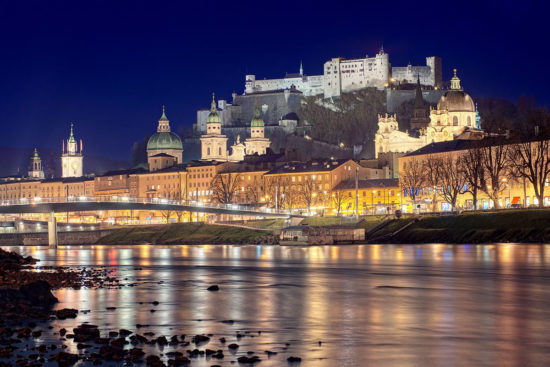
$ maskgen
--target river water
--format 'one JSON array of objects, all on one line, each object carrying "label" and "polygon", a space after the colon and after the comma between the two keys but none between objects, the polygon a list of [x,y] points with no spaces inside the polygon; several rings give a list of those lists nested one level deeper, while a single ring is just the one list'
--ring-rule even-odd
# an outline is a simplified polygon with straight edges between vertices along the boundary
[{"label": "river water", "polygon": [[[141,333],[152,331],[159,335],[214,334],[210,343],[200,348],[224,349],[226,357],[221,361],[198,357],[191,366],[229,365],[240,355],[253,350],[262,360],[260,366],[286,366],[289,355],[302,357],[301,366],[550,366],[550,245],[453,245],[431,244],[427,245],[362,245],[309,247],[215,246],[62,246],[57,249],[42,247],[14,247],[8,248],[40,259],[39,265],[106,267],[114,270],[122,283],[138,283],[118,289],[62,289],[54,292],[61,302],[55,308],[68,307],[91,311],[74,320],[54,321],[54,331],[87,322],[98,325],[102,331],[124,328]],[[222,337],[241,346],[234,356],[217,340]],[[149,352],[165,353],[175,348],[147,346]],[[219,292],[210,292],[205,289],[214,283],[220,286]],[[279,353],[269,358],[263,353],[265,349]],[[76,346],[69,341],[68,351],[77,352]],[[137,330],[136,324],[151,325]],[[236,332],[246,335],[237,340]],[[151,305],[152,300],[160,302],[158,306]],[[45,336],[46,341],[59,336]]]}]

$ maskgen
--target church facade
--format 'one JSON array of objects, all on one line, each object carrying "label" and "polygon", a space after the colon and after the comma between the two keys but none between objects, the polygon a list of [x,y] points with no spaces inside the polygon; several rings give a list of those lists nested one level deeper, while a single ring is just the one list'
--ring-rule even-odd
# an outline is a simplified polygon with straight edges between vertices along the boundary
[{"label": "church facade", "polygon": [[454,69],[454,75],[451,81],[451,88],[440,99],[436,108],[430,108],[428,120],[422,110],[422,95],[420,89],[420,83],[418,83],[413,116],[411,120],[411,130],[404,132],[399,130],[395,115],[378,115],[378,130],[375,136],[375,156],[385,152],[406,153],[419,149],[428,144],[438,142],[452,140],[458,137],[467,130],[477,130],[477,111],[473,100],[469,94],[464,92]]},{"label": "church facade", "polygon": [[206,134],[203,134],[200,139],[201,143],[201,160],[206,161],[225,161],[238,162],[243,160],[246,155],[251,155],[255,154],[262,155],[266,154],[271,142],[265,135],[265,123],[261,117],[260,108],[256,106],[253,119],[251,120],[250,127],[251,136],[242,142],[239,135],[231,148],[230,153],[227,148],[228,137],[221,132],[222,123],[216,107],[215,97],[213,93],[210,112],[207,119],[207,129]]}]

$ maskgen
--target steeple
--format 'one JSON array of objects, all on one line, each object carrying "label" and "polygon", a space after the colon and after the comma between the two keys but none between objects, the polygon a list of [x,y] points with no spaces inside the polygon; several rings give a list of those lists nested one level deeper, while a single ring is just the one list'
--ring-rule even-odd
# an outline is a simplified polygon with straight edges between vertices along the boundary
[{"label": "steeple", "polygon": [[258,105],[256,105],[253,119],[251,121],[251,127],[264,127],[264,125],[265,125],[263,120],[261,117],[260,110]]},{"label": "steeple", "polygon": [[165,111],[165,107],[163,104],[162,109],[162,114],[159,120],[158,121],[158,125],[157,132],[169,132],[171,131],[168,118],[167,117]]},{"label": "steeple", "polygon": [[217,110],[215,98],[215,94],[213,92],[212,95],[212,100],[211,105],[210,112],[207,118],[207,124],[216,123],[220,123],[221,125],[221,119],[219,115]]},{"label": "steeple", "polygon": [[300,65],[299,72],[300,76],[303,76],[303,68],[302,61],[300,61]]},{"label": "steeple", "polygon": [[70,126],[70,132],[69,143],[74,143],[75,141],[73,131],[73,124],[71,121]]},{"label": "steeple", "polygon": [[44,178],[44,174],[42,166],[41,158],[39,156],[36,147],[34,150],[33,156],[31,157],[30,168],[28,175],[29,177],[34,178],[42,179]]},{"label": "steeple", "polygon": [[453,69],[454,75],[452,79],[451,80],[451,90],[462,90],[461,86],[460,85],[460,80],[457,76],[457,68]]},{"label": "steeple", "polygon": [[424,100],[423,100],[421,87],[419,75],[418,73],[416,89],[415,100],[414,108],[416,109],[421,108],[423,109],[424,107]]}]

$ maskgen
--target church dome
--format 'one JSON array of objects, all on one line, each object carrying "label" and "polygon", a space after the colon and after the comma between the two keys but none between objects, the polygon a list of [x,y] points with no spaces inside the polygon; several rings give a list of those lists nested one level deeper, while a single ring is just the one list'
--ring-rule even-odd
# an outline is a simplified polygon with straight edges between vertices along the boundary
[{"label": "church dome", "polygon": [[463,91],[460,85],[460,80],[456,74],[456,69],[454,69],[454,75],[451,81],[451,86],[450,90],[443,95],[440,99],[437,106],[437,110],[446,110],[449,112],[475,112],[476,110],[475,105],[473,100],[468,93]]},{"label": "church dome", "polygon": [[147,144],[147,151],[156,150],[164,150],[168,149],[179,150],[183,150],[182,142],[179,136],[175,133],[171,132],[168,118],[166,117],[165,110],[164,105],[162,115],[158,122],[157,132],[151,136]]},{"label": "church dome", "polygon": [[265,124],[264,123],[263,119],[261,118],[260,111],[258,106],[256,106],[253,119],[251,121],[251,127],[264,127]]},{"label": "church dome", "polygon": [[168,149],[183,150],[183,146],[180,137],[176,134],[172,132],[157,132],[151,136],[148,142],[147,146],[147,150],[164,150]]},{"label": "church dome", "polygon": [[475,112],[475,105],[473,100],[468,93],[462,91],[452,90],[445,93],[440,99],[437,106],[437,110],[446,110],[450,112]]},{"label": "church dome", "polygon": [[217,111],[217,109],[215,101],[215,96],[213,92],[212,97],[212,99],[210,112],[207,118],[207,123],[221,123],[221,119]]}]

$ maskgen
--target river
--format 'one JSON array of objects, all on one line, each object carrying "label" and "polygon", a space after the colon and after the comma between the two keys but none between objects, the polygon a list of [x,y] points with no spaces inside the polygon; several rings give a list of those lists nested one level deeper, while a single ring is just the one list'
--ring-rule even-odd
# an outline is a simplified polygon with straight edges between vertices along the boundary
[{"label": "river", "polygon": [[[286,366],[288,356],[302,357],[302,366],[550,366],[550,245],[453,245],[431,244],[427,245],[369,245],[294,247],[236,246],[224,245],[202,246],[61,246],[57,249],[42,247],[4,247],[40,259],[39,265],[102,267],[112,268],[122,283],[138,285],[111,289],[64,289],[53,291],[60,301],[56,308],[68,307],[91,311],[71,320],[53,321],[54,331],[87,322],[98,325],[102,331],[125,328],[141,334],[152,330],[157,336],[213,334],[211,342],[200,348],[227,349],[217,339],[223,337],[240,345],[235,356],[228,352],[223,360],[211,360],[201,356],[193,360],[192,366],[230,365],[237,357],[253,350],[262,360],[260,366]],[[175,349],[167,345],[162,352],[154,346],[147,346],[149,352],[164,353]],[[220,291],[210,292],[205,289],[212,284],[219,284]],[[44,341],[59,340],[59,336],[45,335]],[[69,341],[68,351],[78,353],[76,346]],[[268,358],[265,349],[279,353]],[[136,324],[151,325],[136,330]],[[236,332],[246,335],[237,339]]]}]

